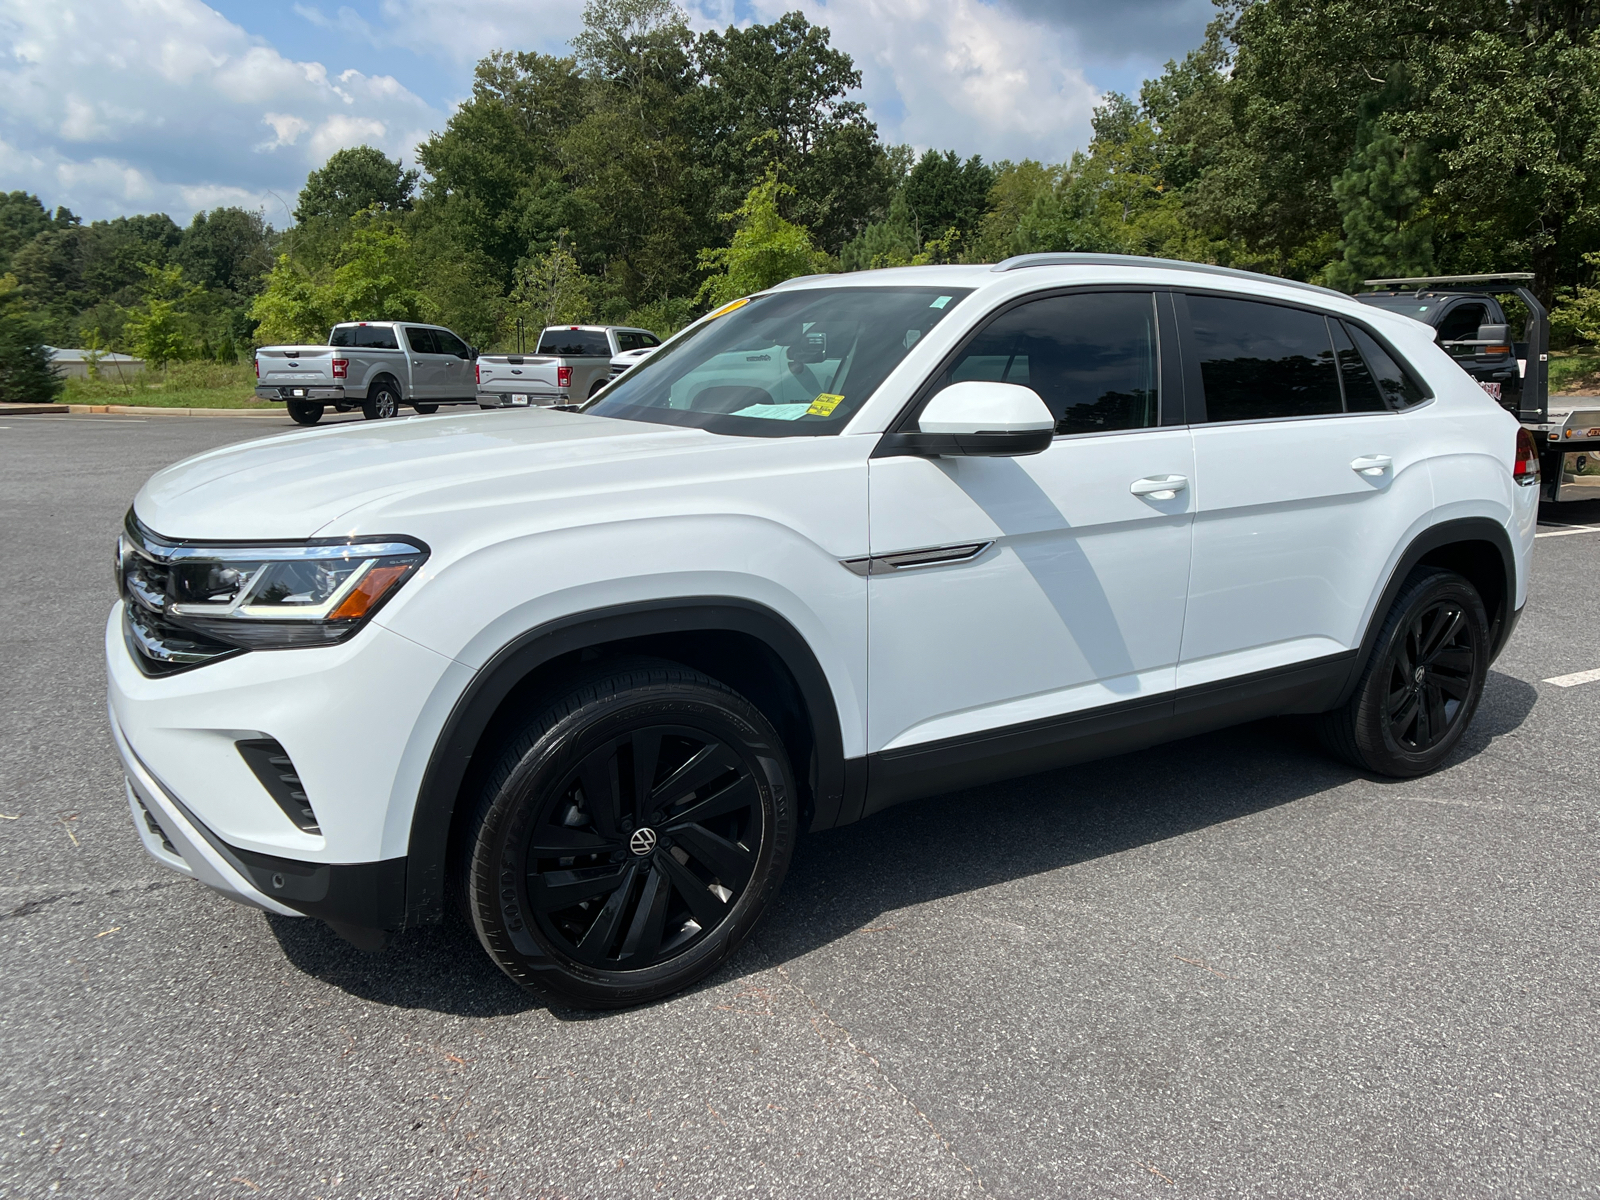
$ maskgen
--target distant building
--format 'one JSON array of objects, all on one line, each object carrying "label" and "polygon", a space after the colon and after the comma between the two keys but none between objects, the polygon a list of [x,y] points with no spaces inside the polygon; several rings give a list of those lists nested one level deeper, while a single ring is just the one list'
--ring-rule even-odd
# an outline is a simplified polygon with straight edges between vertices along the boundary
[{"label": "distant building", "polygon": [[46,349],[62,376],[66,378],[84,378],[88,376],[91,359],[97,361],[101,379],[110,379],[137,374],[145,370],[145,360],[108,351],[56,348],[47,346]]}]

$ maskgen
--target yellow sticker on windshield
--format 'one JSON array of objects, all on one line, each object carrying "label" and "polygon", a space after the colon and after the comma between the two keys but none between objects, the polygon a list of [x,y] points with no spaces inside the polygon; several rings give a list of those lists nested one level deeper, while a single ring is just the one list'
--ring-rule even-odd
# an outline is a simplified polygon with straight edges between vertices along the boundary
[{"label": "yellow sticker on windshield", "polygon": [[817,396],[806,411],[805,415],[830,416],[836,408],[844,399],[844,395],[828,394],[824,393]]},{"label": "yellow sticker on windshield", "polygon": [[749,303],[749,298],[745,297],[734,301],[718,309],[710,314],[707,318],[709,320],[718,318],[731,312]]}]

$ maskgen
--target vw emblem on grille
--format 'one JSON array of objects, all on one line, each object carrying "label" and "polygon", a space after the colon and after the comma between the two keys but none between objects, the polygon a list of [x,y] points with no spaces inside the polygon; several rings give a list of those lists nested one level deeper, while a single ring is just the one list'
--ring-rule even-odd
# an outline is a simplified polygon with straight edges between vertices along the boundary
[{"label": "vw emblem on grille", "polygon": [[634,855],[641,856],[647,855],[656,847],[658,839],[656,832],[651,828],[645,827],[632,832],[629,842],[630,849]]}]

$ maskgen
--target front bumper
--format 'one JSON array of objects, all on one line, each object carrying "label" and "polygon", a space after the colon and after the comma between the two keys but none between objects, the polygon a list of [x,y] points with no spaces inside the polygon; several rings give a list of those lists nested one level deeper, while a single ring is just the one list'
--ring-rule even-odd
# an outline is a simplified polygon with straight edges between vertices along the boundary
[{"label": "front bumper", "polygon": [[[105,636],[110,724],[127,780],[129,809],[142,842],[156,860],[244,903],[276,913],[317,916],[359,945],[372,945],[404,922],[410,823],[420,779],[451,702],[472,675],[471,670],[374,624],[339,646],[246,653],[169,676],[147,677],[137,667],[123,637],[121,603],[111,612]],[[321,827],[299,828],[241,752],[240,743],[272,738],[288,756]]]},{"label": "front bumper", "polygon": [[201,882],[230,899],[279,915],[319,917],[344,938],[364,949],[380,949],[390,933],[405,923],[406,858],[355,864],[317,864],[254,853],[225,843],[171,793],[136,755],[112,711],[109,715],[114,741],[125,772],[125,787],[135,828],[148,852],[165,866]]},{"label": "front bumper", "polygon": [[289,400],[342,403],[346,401],[346,391],[343,386],[279,385],[257,385],[254,390],[257,398],[268,401],[285,402]]}]

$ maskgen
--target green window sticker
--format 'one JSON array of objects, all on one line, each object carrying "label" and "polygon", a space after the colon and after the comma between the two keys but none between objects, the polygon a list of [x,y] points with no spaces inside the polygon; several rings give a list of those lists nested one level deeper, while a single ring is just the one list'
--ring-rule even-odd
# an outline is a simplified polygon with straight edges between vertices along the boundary
[{"label": "green window sticker", "polygon": [[953,297],[948,295],[944,295],[936,298],[928,307],[938,309],[942,309],[950,302]]}]

